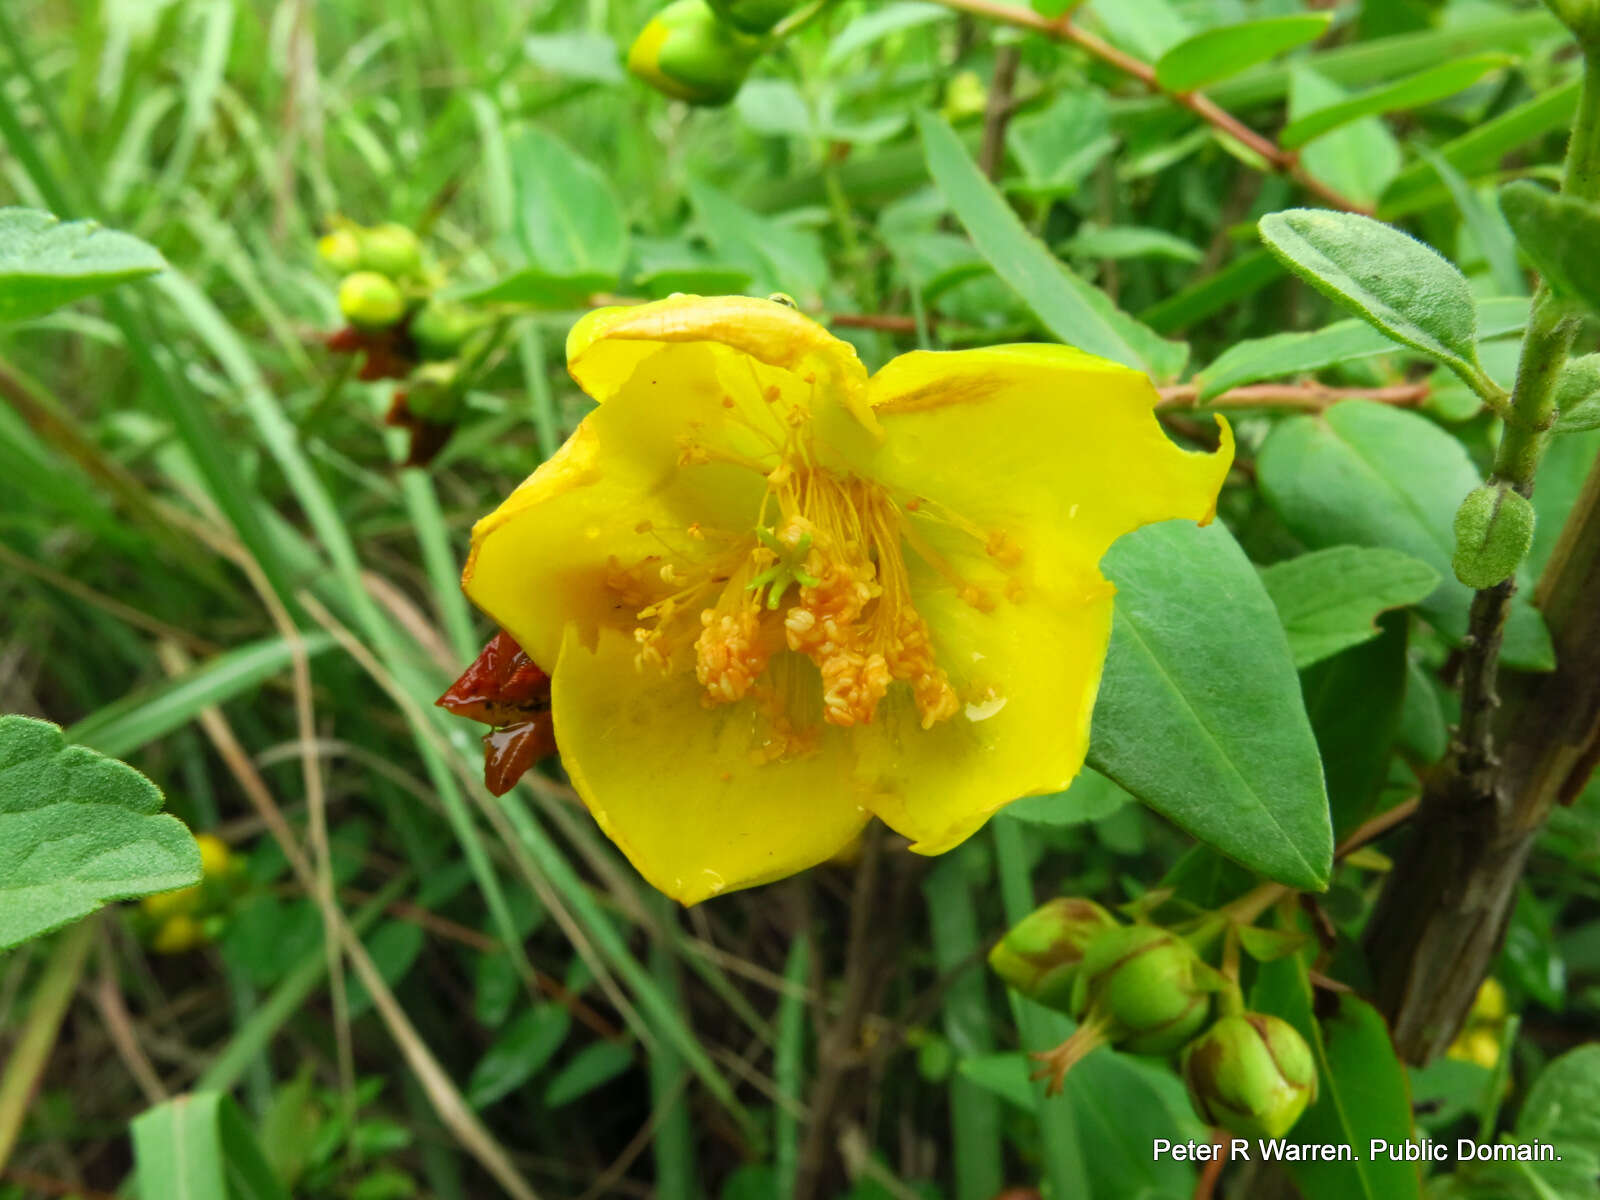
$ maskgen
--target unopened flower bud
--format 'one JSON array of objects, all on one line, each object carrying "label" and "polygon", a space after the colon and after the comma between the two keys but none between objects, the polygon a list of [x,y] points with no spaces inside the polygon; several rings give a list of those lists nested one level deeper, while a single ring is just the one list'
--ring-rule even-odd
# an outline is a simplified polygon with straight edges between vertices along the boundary
[{"label": "unopened flower bud", "polygon": [[722,21],[736,29],[751,35],[766,34],[796,7],[795,0],[709,0],[711,7]]},{"label": "unopened flower bud", "polygon": [[459,372],[454,362],[435,362],[422,365],[414,374],[406,393],[405,403],[411,414],[420,419],[436,423],[453,422],[459,414],[461,395],[456,385]]},{"label": "unopened flower bud", "polygon": [[180,913],[169,916],[158,928],[150,940],[151,948],[161,955],[173,955],[186,952],[201,944],[205,939],[205,934],[199,922],[187,914]]},{"label": "unopened flower bud", "polygon": [[421,269],[421,246],[415,233],[405,226],[390,222],[362,231],[359,235],[362,268],[396,278],[418,275]]},{"label": "unopened flower bud", "polygon": [[468,336],[477,328],[479,321],[477,316],[467,308],[450,302],[434,299],[428,301],[412,320],[409,327],[410,335],[425,359],[445,359],[454,355]]},{"label": "unopened flower bud", "polygon": [[761,48],[761,41],[723,23],[705,0],[674,0],[652,18],[631,46],[626,63],[630,72],[668,96],[693,104],[713,106],[727,103],[737,94]]},{"label": "unopened flower bud", "polygon": [[1535,517],[1530,501],[1508,484],[1496,483],[1475,488],[1463,502],[1454,519],[1456,544],[1452,565],[1456,577],[1470,588],[1483,589],[1496,586],[1512,576],[1532,546]]},{"label": "unopened flower bud", "polygon": [[338,301],[341,312],[350,323],[360,329],[379,329],[393,325],[401,319],[405,310],[405,302],[400,290],[387,276],[371,271],[359,271],[346,276],[338,287]]},{"label": "unopened flower bud", "polygon": [[213,834],[201,833],[194,837],[200,852],[203,877],[208,880],[222,878],[229,874],[233,866],[233,858],[227,844]]},{"label": "unopened flower bud", "polygon": [[1061,897],[1047,902],[1012,928],[991,950],[988,960],[993,970],[1013,988],[1041,1004],[1063,1010],[1069,1008],[1076,969],[1091,941],[1106,930],[1116,928],[1116,920],[1100,906],[1086,899]]},{"label": "unopened flower bud", "polygon": [[1160,1054],[1176,1050],[1205,1022],[1210,1010],[1212,983],[1209,970],[1187,942],[1169,931],[1148,925],[1136,925],[1102,932],[1088,947],[1079,968],[1074,993],[1074,1011],[1086,1019],[1097,1014],[1109,1021],[1109,1039],[1133,1053]]},{"label": "unopened flower bud", "polygon": [[1284,1020],[1268,1014],[1248,1013],[1222,1018],[1183,1051],[1182,1072],[1196,1111],[1210,1124],[1241,1135],[1278,1139],[1288,1132],[1317,1093],[1317,1073],[1311,1050],[1298,1031]]},{"label": "unopened flower bud", "polygon": [[317,248],[319,256],[328,266],[341,273],[348,273],[357,270],[361,264],[361,243],[355,232],[347,228],[338,228],[318,240]]}]

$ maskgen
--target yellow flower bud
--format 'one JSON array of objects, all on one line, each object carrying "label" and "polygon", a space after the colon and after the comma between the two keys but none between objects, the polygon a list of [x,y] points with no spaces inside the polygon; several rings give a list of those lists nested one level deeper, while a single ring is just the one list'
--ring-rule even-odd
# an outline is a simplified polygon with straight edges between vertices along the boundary
[{"label": "yellow flower bud", "polygon": [[390,222],[362,231],[359,235],[362,268],[396,278],[418,275],[421,269],[421,246],[415,233],[405,226]]},{"label": "yellow flower bud", "polygon": [[160,954],[171,955],[183,953],[201,944],[206,938],[199,923],[191,916],[180,913],[168,917],[161,925],[151,939],[151,948]]},{"label": "yellow flower bud", "polygon": [[198,910],[202,900],[200,884],[147,896],[141,900],[140,907],[145,914],[155,920],[164,920],[174,916],[190,914]]},{"label": "yellow flower bud", "polygon": [[1502,985],[1493,977],[1485,978],[1477,993],[1469,1017],[1470,1022],[1499,1023],[1506,1015],[1508,1010],[1506,994]]},{"label": "yellow flower bud", "polygon": [[365,329],[380,329],[396,324],[405,313],[405,301],[398,287],[387,276],[371,271],[359,271],[346,276],[338,287],[338,301],[341,312],[352,325]]},{"label": "yellow flower bud", "polygon": [[630,72],[668,96],[698,105],[716,106],[727,103],[737,94],[761,48],[761,41],[722,23],[705,0],[675,0],[653,17],[631,46],[626,63]]},{"label": "yellow flower bud", "polygon": [[213,834],[203,833],[195,837],[200,852],[203,877],[208,880],[224,877],[228,874],[232,866],[232,854],[227,844]]}]

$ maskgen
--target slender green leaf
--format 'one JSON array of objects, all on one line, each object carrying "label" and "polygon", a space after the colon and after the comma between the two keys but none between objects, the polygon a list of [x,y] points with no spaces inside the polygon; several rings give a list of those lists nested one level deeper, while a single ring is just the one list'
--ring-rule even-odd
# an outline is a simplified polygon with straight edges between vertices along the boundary
[{"label": "slender green leaf", "polygon": [[[187,724],[205,707],[221,704],[256,687],[269,678],[288,668],[293,658],[293,648],[285,638],[274,636],[218,654],[185,672],[110,703],[68,729],[69,740],[111,755],[127,754]],[[322,653],[334,643],[330,635],[320,632],[302,638],[303,652],[310,657]]]},{"label": "slender green leaf", "polygon": [[488,304],[507,304],[547,310],[575,310],[585,308],[593,294],[615,287],[618,281],[617,274],[590,270],[566,274],[552,274],[538,267],[527,267],[487,284],[473,285],[452,293],[453,298],[468,302]]},{"label": "slender green leaf", "polygon": [[556,276],[595,272],[615,278],[621,271],[627,254],[627,231],[620,204],[606,175],[561,140],[532,126],[511,137],[508,146],[515,193],[517,234],[533,265]]},{"label": "slender green leaf", "polygon": [[526,1010],[503,1029],[495,1041],[479,1060],[470,1077],[466,1091],[467,1098],[474,1107],[481,1108],[491,1104],[519,1088],[536,1074],[561,1047],[570,1029],[571,1017],[566,1008],[553,1003],[544,1003]]},{"label": "slender green leaf", "polygon": [[523,41],[523,52],[530,61],[543,70],[563,78],[603,84],[619,84],[625,79],[619,47],[612,38],[601,32],[564,31],[528,35]]},{"label": "slender green leaf", "polygon": [[107,902],[190,886],[200,881],[200,851],[186,828],[174,817],[161,813],[162,797],[155,785],[128,765],[81,746],[68,746],[58,726],[21,716],[0,716],[0,949],[6,949],[91,914]]},{"label": "slender green leaf", "polygon": [[1086,224],[1079,228],[1066,247],[1071,254],[1084,258],[1117,259],[1150,258],[1197,264],[1203,257],[1203,251],[1193,244],[1159,229],[1131,226],[1102,226]]},{"label": "slender green leaf", "polygon": [[163,270],[167,264],[154,248],[130,235],[103,228],[93,221],[62,222],[48,213],[22,208],[0,208],[0,323],[35,317],[78,299]]},{"label": "slender green leaf", "polygon": [[1297,668],[1301,669],[1379,635],[1376,617],[1384,611],[1419,603],[1434,591],[1440,574],[1428,564],[1397,551],[1353,546],[1336,546],[1293,558],[1263,569],[1262,579],[1283,623]]},{"label": "slender green leaf", "polygon": [[[1266,379],[1282,378],[1389,354],[1404,353],[1394,342],[1359,319],[1340,321],[1316,331],[1285,333],[1237,342],[1195,377],[1202,402],[1210,401],[1232,388]],[[1531,305],[1526,298],[1510,297],[1480,301],[1476,307],[1480,337],[1489,338],[1519,331],[1525,326]]]},{"label": "slender green leaf", "polygon": [[1367,116],[1415,109],[1455,94],[1470,86],[1491,71],[1502,68],[1514,61],[1508,54],[1486,53],[1446,62],[1405,78],[1384,84],[1310,111],[1287,124],[1279,135],[1279,142],[1285,149],[1295,149],[1346,124]]},{"label": "slender green leaf", "polygon": [[1456,268],[1435,251],[1394,228],[1360,215],[1322,210],[1298,209],[1271,214],[1260,220],[1260,232],[1269,249],[1290,269],[1334,300],[1348,308],[1395,341],[1445,363],[1464,376],[1482,372],[1477,360],[1477,319],[1469,284]]},{"label": "slender green leaf", "polygon": [[1115,307],[1103,293],[1081,280],[1060,263],[1027,230],[994,186],[982,175],[948,124],[925,112],[917,117],[929,170],[951,208],[998,274],[1012,287],[1051,333],[1068,344],[1143,370],[1162,380],[1172,378],[1180,371],[1187,356],[1186,345],[1166,341]]},{"label": "slender green leaf", "polygon": [[824,70],[833,68],[848,57],[897,33],[953,18],[953,11],[940,5],[918,0],[896,0],[892,3],[869,9],[846,25],[830,43],[822,64]]},{"label": "slender green leaf", "polygon": [[750,210],[720,190],[698,180],[690,180],[689,195],[700,226],[717,255],[718,264],[747,272],[755,288],[763,293],[783,292],[794,298],[803,308],[818,306],[829,273],[818,238],[813,232],[789,227]]},{"label": "slender green leaf", "polygon": [[[1263,446],[1256,462],[1263,495],[1294,534],[1314,550],[1343,544],[1391,548],[1426,563],[1441,576],[1436,590],[1419,605],[1420,612],[1446,637],[1457,644],[1466,636],[1471,592],[1456,579],[1450,565],[1454,550],[1453,519],[1462,498],[1479,484],[1479,472],[1459,442],[1423,416],[1367,401],[1344,401],[1318,417],[1298,416],[1279,422]],[[1539,615],[1519,595],[1507,624],[1503,654],[1522,669],[1549,669],[1554,665],[1548,633]]]},{"label": "slender green leaf", "polygon": [[1474,189],[1446,158],[1431,148],[1424,146],[1419,151],[1431,163],[1446,186],[1468,229],[1476,241],[1488,264],[1498,289],[1508,295],[1525,295],[1528,291],[1527,280],[1517,259],[1515,238],[1502,216],[1485,204]]},{"label": "slender green leaf", "polygon": [[[1306,172],[1358,204],[1373,206],[1386,186],[1401,169],[1404,157],[1393,134],[1379,117],[1370,115],[1352,120],[1301,149],[1300,162]],[[1320,57],[1295,63],[1291,70],[1288,114],[1291,120],[1345,101],[1349,97],[1344,89],[1314,68],[1322,62]]]},{"label": "slender green leaf", "polygon": [[1102,567],[1118,588],[1112,638],[1093,721],[1089,764],[1201,840],[1258,872],[1298,888],[1321,890],[1331,869],[1332,837],[1321,767],[1285,634],[1259,575],[1224,526],[1172,521],[1146,527],[1115,542]]},{"label": "slender green leaf", "polygon": [[1332,13],[1314,13],[1264,18],[1209,29],[1188,38],[1167,50],[1155,64],[1156,77],[1162,88],[1176,92],[1194,91],[1238,74],[1250,67],[1317,39],[1326,31],[1332,21]]},{"label": "slender green leaf", "polygon": [[544,1089],[543,1100],[547,1109],[554,1110],[578,1100],[626,1072],[634,1064],[634,1050],[628,1044],[610,1041],[597,1041],[585,1046],[567,1063],[550,1078]]},{"label": "slender green leaf", "polygon": [[273,1173],[257,1141],[232,1099],[221,1092],[199,1092],[176,1097],[150,1110],[134,1120],[131,1129],[140,1200],[288,1200],[289,1194]]}]

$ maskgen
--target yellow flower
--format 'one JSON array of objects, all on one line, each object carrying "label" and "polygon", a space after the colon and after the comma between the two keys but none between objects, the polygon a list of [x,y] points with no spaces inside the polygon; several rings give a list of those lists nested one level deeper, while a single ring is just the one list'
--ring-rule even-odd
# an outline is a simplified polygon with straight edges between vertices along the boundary
[{"label": "yellow flower", "polygon": [[475,527],[464,590],[551,674],[555,737],[575,786],[603,828],[652,884],[685,904],[792,874],[841,851],[875,814],[929,855],[951,849],[1016,797],[1063,789],[1081,768],[1111,623],[1113,591],[1097,564],[1116,536],[1169,517],[1209,521],[1233,452],[1229,430],[1217,454],[1188,453],[1168,441],[1151,411],[1157,395],[1143,374],[1058,344],[902,355],[869,379],[853,349],[787,305],[757,299],[680,297],[588,314],[566,344],[570,373],[599,404],[557,453]]}]

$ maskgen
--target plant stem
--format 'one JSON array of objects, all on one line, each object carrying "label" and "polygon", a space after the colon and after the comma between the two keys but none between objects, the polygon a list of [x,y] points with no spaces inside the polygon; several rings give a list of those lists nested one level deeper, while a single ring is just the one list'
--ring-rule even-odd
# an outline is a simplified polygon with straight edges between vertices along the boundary
[{"label": "plant stem", "polygon": [[1287,176],[1329,207],[1362,214],[1369,210],[1305,172],[1296,154],[1253,130],[1199,91],[1173,92],[1161,86],[1152,65],[1125,52],[1073,23],[1070,13],[1057,18],[1048,18],[1028,9],[993,0],[935,0],[947,8],[1022,29],[1081,48],[1094,57],[1141,82],[1148,89],[1189,110],[1221,134],[1239,143],[1262,160],[1271,171]]},{"label": "plant stem", "polygon": [[55,943],[32,998],[26,1022],[0,1079],[0,1172],[4,1169],[19,1136],[31,1097],[46,1066],[93,942],[95,922],[92,918],[83,920],[66,930]]}]

